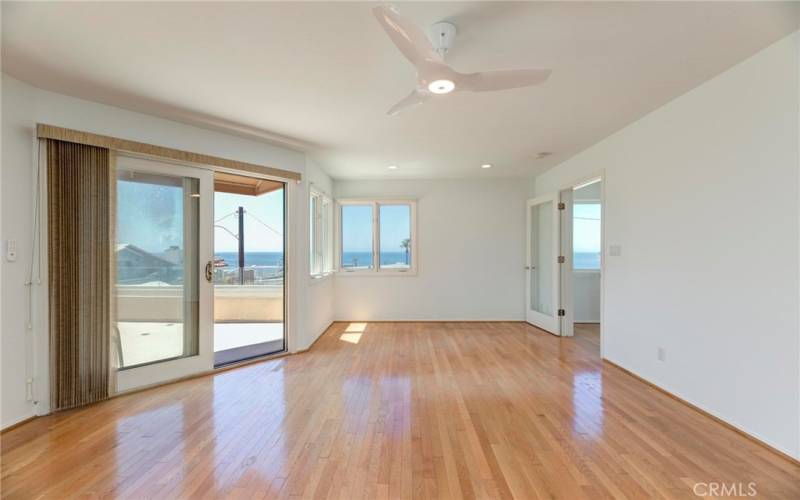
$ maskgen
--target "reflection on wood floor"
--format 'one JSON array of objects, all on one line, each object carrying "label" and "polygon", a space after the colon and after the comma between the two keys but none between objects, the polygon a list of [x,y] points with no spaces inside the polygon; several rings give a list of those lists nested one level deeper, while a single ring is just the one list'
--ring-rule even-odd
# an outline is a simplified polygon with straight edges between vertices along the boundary
[{"label": "reflection on wood floor", "polygon": [[357,498],[599,498],[696,498],[691,488],[697,483],[754,483],[763,498],[800,498],[800,467],[598,359],[598,342],[580,327],[576,338],[558,338],[521,323],[343,323],[333,325],[309,352],[252,365],[129,395],[91,406],[38,419],[2,435],[2,490],[4,498],[126,497]]}]

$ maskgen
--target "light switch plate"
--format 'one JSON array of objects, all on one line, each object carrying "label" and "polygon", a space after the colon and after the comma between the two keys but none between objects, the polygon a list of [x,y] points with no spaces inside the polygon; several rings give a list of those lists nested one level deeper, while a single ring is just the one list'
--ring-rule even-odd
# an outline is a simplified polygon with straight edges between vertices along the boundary
[{"label": "light switch plate", "polygon": [[16,261],[17,257],[17,245],[16,240],[12,239],[8,239],[6,247],[6,257],[7,261],[12,262]]},{"label": "light switch plate", "polygon": [[621,256],[622,248],[621,250],[621,245],[617,244],[613,244],[609,246],[609,255],[612,256]]}]

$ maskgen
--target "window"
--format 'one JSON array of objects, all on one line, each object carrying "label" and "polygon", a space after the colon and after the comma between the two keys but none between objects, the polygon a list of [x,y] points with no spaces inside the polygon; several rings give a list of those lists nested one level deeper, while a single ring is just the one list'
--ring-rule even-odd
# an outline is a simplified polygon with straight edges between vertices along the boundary
[{"label": "window", "polygon": [[415,213],[416,203],[412,201],[373,201],[349,200],[340,202],[339,223],[339,262],[341,270],[349,272],[365,272],[404,273],[413,272],[416,268]]},{"label": "window", "polygon": [[390,205],[379,205],[380,251],[380,266],[385,269],[410,269],[411,220],[411,206],[407,204]]},{"label": "window", "polygon": [[577,270],[600,270],[601,243],[601,205],[597,203],[575,203],[573,210],[573,268]]},{"label": "window", "polygon": [[309,204],[310,256],[310,275],[314,277],[320,277],[333,272],[333,205],[332,200],[320,192],[312,188],[310,192]]},{"label": "window", "polygon": [[343,205],[341,211],[342,225],[341,236],[342,242],[341,265],[344,270],[361,270],[373,268],[374,238],[373,231],[374,223],[373,204],[353,204],[351,205]]}]

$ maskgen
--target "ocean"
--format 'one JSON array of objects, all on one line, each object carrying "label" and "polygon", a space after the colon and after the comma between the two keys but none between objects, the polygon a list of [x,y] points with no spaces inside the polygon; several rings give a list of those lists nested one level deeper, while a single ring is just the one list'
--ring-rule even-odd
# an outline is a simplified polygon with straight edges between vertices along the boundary
[{"label": "ocean", "polygon": [[600,252],[575,252],[573,255],[573,269],[600,269]]},{"label": "ocean", "polygon": [[[366,267],[372,265],[372,252],[344,252],[342,260],[343,264],[343,267]],[[397,264],[406,264],[406,255],[404,251],[396,252],[388,252],[382,251],[380,254],[380,262],[382,266]]]},{"label": "ocean", "polygon": [[[245,252],[245,267],[254,266],[279,266],[283,264],[283,252]],[[367,266],[372,264],[372,257],[371,252],[344,252],[343,258],[346,268],[354,265],[363,266]],[[381,265],[387,265],[405,263],[405,252],[381,252]],[[238,267],[238,253],[234,252],[216,252],[214,256],[224,259],[229,267]]]},{"label": "ocean", "polygon": [[[283,266],[283,252],[245,252],[245,266]],[[600,254],[593,252],[574,252],[574,269],[600,269]],[[343,257],[344,267],[358,266],[363,267],[372,265],[372,252],[344,252]],[[380,252],[381,265],[406,264],[405,252]],[[236,267],[238,262],[238,254],[234,252],[216,252],[215,256],[223,258],[229,267]]]},{"label": "ocean", "polygon": [[[283,252],[245,252],[245,267],[256,266],[269,266],[271,267],[283,265]],[[225,260],[229,267],[238,267],[238,252],[216,252],[214,256]]]}]

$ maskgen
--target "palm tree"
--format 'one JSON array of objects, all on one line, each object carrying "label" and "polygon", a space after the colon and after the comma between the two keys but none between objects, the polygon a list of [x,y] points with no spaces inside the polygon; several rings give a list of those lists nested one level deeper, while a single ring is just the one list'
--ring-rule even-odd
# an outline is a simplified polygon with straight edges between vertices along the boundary
[{"label": "palm tree", "polygon": [[405,262],[407,266],[409,263],[410,240],[410,238],[406,238],[401,241],[400,247],[405,250]]}]

